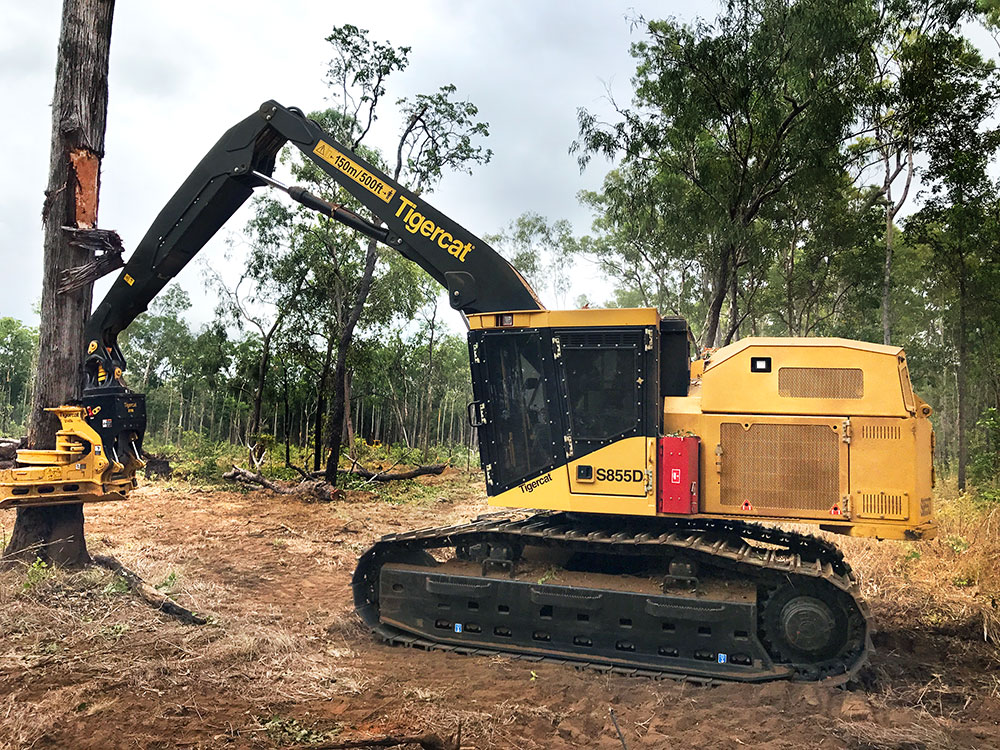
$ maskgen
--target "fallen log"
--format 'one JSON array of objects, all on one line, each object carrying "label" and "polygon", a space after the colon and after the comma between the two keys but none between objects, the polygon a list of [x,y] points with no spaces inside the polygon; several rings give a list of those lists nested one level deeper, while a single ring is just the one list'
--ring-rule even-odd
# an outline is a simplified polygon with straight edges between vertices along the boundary
[{"label": "fallen log", "polygon": [[122,563],[112,556],[106,555],[92,555],[95,564],[108,569],[120,576],[134,593],[153,607],[180,620],[186,624],[202,625],[208,623],[207,619],[178,604],[149,584],[136,573],[125,567]]},{"label": "fallen log", "polygon": [[234,482],[252,485],[259,485],[279,494],[295,494],[297,489],[283,487],[268,479],[258,472],[254,473],[233,465],[232,470],[224,474],[223,478]]},{"label": "fallen log", "polygon": [[233,465],[232,470],[224,474],[222,478],[250,486],[257,486],[265,488],[282,495],[297,495],[302,496],[308,500],[316,500],[322,502],[329,502],[336,498],[336,493],[340,491],[321,480],[306,479],[294,487],[284,487],[266,478],[262,474],[249,471]]}]

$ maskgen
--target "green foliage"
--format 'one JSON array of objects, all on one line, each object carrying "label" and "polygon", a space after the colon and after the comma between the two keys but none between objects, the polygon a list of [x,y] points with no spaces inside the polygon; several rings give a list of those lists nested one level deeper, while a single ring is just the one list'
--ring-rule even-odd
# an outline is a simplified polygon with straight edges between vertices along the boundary
[{"label": "green foliage", "polygon": [[178,577],[175,571],[171,571],[162,582],[155,585],[155,589],[162,591],[170,591],[177,584]]},{"label": "green foliage", "polygon": [[[373,481],[355,474],[345,474],[339,485],[346,490],[358,490],[372,493],[381,501],[391,505],[422,504],[428,504],[434,502],[438,496],[436,490],[413,479],[397,480],[390,482]],[[388,471],[391,464],[383,468]]]},{"label": "green foliage", "polygon": [[964,538],[960,536],[949,536],[944,539],[944,543],[956,554],[960,554],[969,549],[969,542]]},{"label": "green foliage", "polygon": [[985,24],[992,30],[1000,29],[1000,0],[977,0],[976,5],[978,11],[983,14]]},{"label": "green foliage", "polygon": [[179,286],[171,285],[152,302],[149,309],[138,317],[121,336],[120,342],[128,362],[134,385],[142,390],[161,383],[171,375],[185,373],[184,353],[193,349],[193,336],[187,325],[183,322],[182,315],[191,307],[190,296]]},{"label": "green foliage", "polygon": [[[585,198],[593,205],[610,208],[598,247],[605,257],[625,256],[624,274],[649,299],[645,284],[658,286],[658,298],[680,277],[699,275],[704,283],[697,288],[706,313],[702,337],[707,346],[731,340],[743,319],[731,313],[725,336],[719,330],[723,304],[729,295],[733,311],[760,285],[760,275],[769,263],[764,221],[768,212],[783,211],[789,199],[835,177],[843,168],[842,145],[849,136],[871,68],[871,58],[863,52],[879,25],[870,2],[730,0],[712,24],[699,20],[690,25],[671,20],[645,22],[648,37],[632,46],[637,63],[633,108],[619,110],[619,122],[606,126],[592,112],[579,111],[580,139],[574,146],[583,167],[595,153],[624,159],[618,173],[605,181],[603,193]],[[675,308],[685,313],[683,300]]]},{"label": "green foliage", "polygon": [[124,595],[130,592],[128,583],[124,578],[115,574],[101,592],[107,596],[113,596]]},{"label": "green foliage", "polygon": [[116,623],[102,627],[99,632],[99,636],[109,641],[118,641],[127,634],[130,629],[129,625],[126,623]]},{"label": "green foliage", "polygon": [[559,310],[567,307],[566,298],[569,289],[571,254],[577,250],[577,239],[573,236],[571,225],[565,219],[552,222],[536,213],[528,212],[518,217],[498,234],[485,235],[484,239],[509,260],[539,295],[551,298]]},{"label": "green foliage", "polygon": [[318,744],[330,740],[339,734],[341,730],[339,726],[324,730],[317,729],[314,725],[310,727],[305,726],[295,719],[275,715],[268,718],[256,717],[270,740],[278,745]]},{"label": "green foliage", "polygon": [[52,577],[53,573],[48,564],[39,557],[37,557],[27,568],[24,582],[22,584],[22,591],[29,592],[45,581]]},{"label": "green foliage", "polygon": [[219,463],[228,456],[233,457],[232,446],[226,443],[212,441],[196,431],[186,431],[179,446],[175,450],[175,463],[171,465],[177,478],[192,480],[218,480],[229,464]]},{"label": "green foliage", "polygon": [[14,436],[19,437],[25,433],[25,425],[32,384],[31,374],[34,370],[35,355],[37,347],[37,331],[10,317],[0,317],[0,436]]},{"label": "green foliage", "polygon": [[[1000,375],[996,354],[1000,345],[1000,331],[996,328],[1000,313],[1000,274],[997,269],[1000,258],[1000,202],[990,168],[1000,144],[1000,129],[991,125],[995,106],[1000,96],[1000,78],[993,63],[986,60],[966,39],[952,35],[940,35],[926,40],[927,58],[935,61],[933,74],[922,77],[930,105],[924,113],[921,143],[929,158],[923,172],[928,184],[921,209],[906,220],[907,241],[923,249],[923,286],[937,307],[936,324],[949,340],[945,353],[956,373],[954,412],[958,485],[965,490],[968,449],[967,433],[971,415],[979,411],[972,403],[977,398],[969,391],[969,379],[977,375],[999,395]],[[990,431],[991,416],[985,415],[972,455],[972,480],[985,481],[995,472],[995,434]]]},{"label": "green foliage", "polygon": [[996,407],[989,407],[983,411],[976,423],[977,430],[973,433],[970,449],[969,474],[971,480],[977,484],[985,484],[997,478],[1000,473],[1000,416]]},{"label": "green foliage", "polygon": [[[598,190],[580,195],[594,213],[593,235],[567,244],[595,260],[614,287],[603,304],[652,307],[686,317],[701,345],[716,346],[746,335],[839,336],[877,342],[888,336],[906,348],[916,390],[934,406],[940,469],[964,467],[967,428],[982,414],[968,440],[970,476],[989,495],[1000,467],[1000,444],[988,411],[1000,404],[1000,207],[992,175],[1000,136],[992,119],[999,98],[995,68],[962,33],[963,25],[978,19],[996,23],[996,2],[902,0],[838,3],[827,0],[728,0],[712,21],[637,20],[646,35],[631,48],[636,61],[633,101],[609,121],[585,109],[579,112],[580,136],[573,146],[582,168],[597,154],[619,160]],[[892,222],[909,197],[911,179],[921,186],[920,209],[899,228]]]},{"label": "green foliage", "polygon": [[1000,487],[994,486],[981,486],[977,487],[976,497],[982,505],[1000,505]]}]

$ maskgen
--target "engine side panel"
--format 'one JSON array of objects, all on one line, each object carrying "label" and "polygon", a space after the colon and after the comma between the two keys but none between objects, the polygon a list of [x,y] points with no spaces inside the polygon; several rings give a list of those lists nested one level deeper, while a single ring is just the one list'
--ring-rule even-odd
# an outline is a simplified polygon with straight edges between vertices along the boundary
[{"label": "engine side panel", "polygon": [[813,522],[836,533],[897,539],[933,537],[933,436],[929,407],[914,395],[901,349],[841,340],[748,339],[712,355],[686,398],[664,398],[664,432],[680,434],[690,432],[702,438],[701,512],[715,516]]}]

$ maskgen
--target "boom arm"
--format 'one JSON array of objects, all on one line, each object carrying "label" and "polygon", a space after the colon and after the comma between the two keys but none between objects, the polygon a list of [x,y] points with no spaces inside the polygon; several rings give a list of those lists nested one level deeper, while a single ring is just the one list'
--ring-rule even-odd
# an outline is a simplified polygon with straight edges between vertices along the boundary
[{"label": "boom arm", "polygon": [[339,143],[298,110],[268,100],[255,113],[230,129],[210,150],[161,211],[89,321],[85,333],[88,350],[85,368],[85,390],[123,390],[121,376],[126,364],[116,338],[252,194],[254,188],[268,183],[283,187],[270,179],[278,152],[286,142],[294,145],[384,223],[383,228],[340,206],[331,205],[300,188],[286,189],[294,199],[382,242],[418,264],[448,290],[451,306],[466,313],[543,309],[532,289],[516,270],[490,246]]}]

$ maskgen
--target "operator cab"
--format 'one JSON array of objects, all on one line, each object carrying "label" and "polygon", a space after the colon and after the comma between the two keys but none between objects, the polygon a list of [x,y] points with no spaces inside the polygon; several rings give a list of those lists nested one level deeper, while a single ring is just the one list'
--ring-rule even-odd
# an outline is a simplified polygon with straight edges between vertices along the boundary
[{"label": "operator cab", "polygon": [[[481,458],[490,497],[514,490],[521,506],[529,504],[524,495],[570,485],[570,493],[592,496],[626,496],[646,504],[649,461],[656,461],[648,443],[661,435],[663,413],[659,399],[665,395],[687,395],[690,373],[688,324],[681,318],[661,319],[656,309],[545,311],[470,316],[469,342],[474,399],[469,417],[479,429]],[[561,481],[554,474],[565,471],[568,466],[569,476]]]}]

